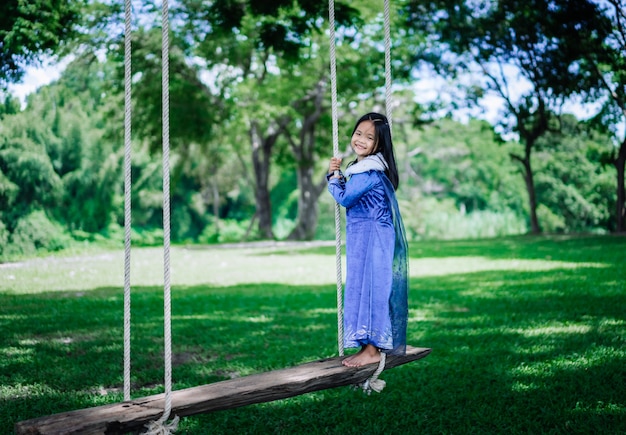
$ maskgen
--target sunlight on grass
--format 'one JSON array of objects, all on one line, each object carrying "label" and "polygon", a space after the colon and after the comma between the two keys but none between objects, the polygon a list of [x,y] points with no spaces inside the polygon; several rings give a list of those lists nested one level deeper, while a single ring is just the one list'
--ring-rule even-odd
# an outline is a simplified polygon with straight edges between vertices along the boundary
[{"label": "sunlight on grass", "polygon": [[[337,283],[334,256],[308,253],[295,248],[290,253],[269,248],[227,248],[187,249],[175,247],[171,251],[171,284],[178,286],[231,286],[250,283],[286,283],[294,285],[329,285]],[[83,291],[101,288],[123,288],[123,251],[117,251],[82,257],[51,257],[1,265],[0,291],[23,293],[38,293],[48,291]],[[606,266],[601,263],[581,263],[550,260],[498,259],[476,256],[452,257],[410,259],[410,276],[415,277],[440,276],[473,272],[506,270],[517,271],[542,271],[582,267],[599,268]],[[131,260],[131,284],[146,286],[163,286],[163,253],[161,248],[139,248],[132,251]],[[345,279],[345,257],[342,271]]]},{"label": "sunlight on grass", "polygon": [[591,330],[591,326],[587,325],[577,325],[573,325],[557,326],[550,326],[535,328],[523,329],[511,330],[511,332],[515,332],[524,336],[529,337],[549,335],[562,334],[583,334],[588,332]]},{"label": "sunlight on grass", "polygon": [[[382,373],[387,386],[383,394],[368,396],[342,387],[278,402],[185,418],[181,423],[181,434],[198,435],[210,433],[273,434],[301,433],[303,427],[315,434],[341,433],[508,433],[513,435],[533,433],[592,433],[602,435],[626,434],[625,371],[626,364],[625,269],[623,265],[626,237],[520,237],[497,240],[414,243],[411,248],[408,344],[434,349],[427,359]],[[295,365],[337,354],[334,246],[265,245],[253,247],[172,248],[172,317],[174,390]],[[0,265],[0,424],[11,429],[15,421],[122,400],[123,252],[89,253],[82,258],[59,256]],[[133,309],[132,318],[132,395],[139,397],[163,392],[163,257],[161,248],[136,248],[132,256]],[[376,423],[362,423],[362,415],[374,415]]]},{"label": "sunlight on grass", "polygon": [[550,260],[535,260],[513,259],[500,260],[483,257],[464,256],[464,257],[428,258],[418,259],[411,259],[410,268],[412,277],[445,275],[453,274],[472,273],[486,271],[508,270],[513,271],[545,271],[559,269],[572,269],[580,267],[598,268],[607,267],[607,265],[600,263],[587,263],[569,262]]},{"label": "sunlight on grass", "polygon": [[[555,376],[559,373],[566,371],[575,372],[588,370],[594,367],[600,367],[604,364],[613,359],[624,359],[626,356],[626,351],[604,346],[594,346],[582,353],[561,354],[553,358],[547,359],[534,363],[523,363],[509,371],[515,377],[527,377],[536,381],[540,379],[546,379]],[[522,386],[525,384],[521,381],[517,383]]]},{"label": "sunlight on grass", "polygon": [[4,361],[10,361],[8,360],[24,357],[28,357],[33,354],[33,350],[31,349],[11,347],[7,347],[0,350],[0,356],[1,354]]},{"label": "sunlight on grass", "polygon": [[590,413],[600,415],[626,416],[626,407],[624,404],[610,403],[606,403],[603,401],[598,401],[594,403],[586,404],[583,402],[577,402],[575,408],[570,412],[573,414],[581,414],[585,415]]},{"label": "sunlight on grass", "polygon": [[53,389],[46,385],[19,385],[13,386],[0,385],[0,399],[10,399],[14,400],[23,397],[29,397],[44,396],[52,393],[56,393]]}]

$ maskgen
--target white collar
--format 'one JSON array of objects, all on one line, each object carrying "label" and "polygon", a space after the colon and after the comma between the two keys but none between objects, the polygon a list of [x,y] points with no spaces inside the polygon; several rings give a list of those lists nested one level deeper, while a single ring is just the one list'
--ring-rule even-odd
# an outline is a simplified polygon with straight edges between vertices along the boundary
[{"label": "white collar", "polygon": [[380,152],[375,154],[367,156],[361,160],[347,167],[344,173],[345,177],[349,177],[354,174],[359,173],[367,172],[372,170],[379,171],[385,171],[389,166]]}]

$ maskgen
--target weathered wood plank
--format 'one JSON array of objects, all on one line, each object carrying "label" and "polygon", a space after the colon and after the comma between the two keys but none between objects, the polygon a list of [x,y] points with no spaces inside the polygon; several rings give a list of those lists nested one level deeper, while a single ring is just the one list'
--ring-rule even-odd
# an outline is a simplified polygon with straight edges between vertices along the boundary
[{"label": "weathered wood plank", "polygon": [[[172,415],[186,416],[282,399],[320,390],[361,383],[371,376],[378,366],[374,364],[358,368],[343,367],[340,356],[312,362],[298,366],[180,390],[172,392]],[[159,394],[124,402],[51,415],[19,422],[15,426],[16,434],[58,435],[63,434],[116,434],[141,429],[146,423],[158,419],[163,413],[165,394]],[[389,356],[386,362],[386,370],[404,364],[423,358],[432,351],[428,348],[419,348],[408,346],[406,356]]]}]

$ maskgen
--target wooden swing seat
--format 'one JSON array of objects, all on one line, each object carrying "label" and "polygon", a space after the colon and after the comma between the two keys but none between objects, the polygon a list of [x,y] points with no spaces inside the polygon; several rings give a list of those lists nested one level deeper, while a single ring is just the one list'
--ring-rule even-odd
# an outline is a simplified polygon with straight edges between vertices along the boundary
[{"label": "wooden swing seat", "polygon": [[[377,368],[376,364],[355,368],[346,367],[341,364],[342,356],[320,360],[292,367],[175,391],[171,392],[172,406],[170,416],[187,416],[214,411],[228,409],[287,398],[315,391],[362,383],[372,375]],[[163,393],[124,402],[60,413],[19,422],[15,426],[15,434],[118,434],[141,429],[149,422],[159,419],[163,413],[165,398]],[[423,358],[431,352],[431,348],[419,348],[407,346],[406,356],[387,356],[385,370]]]}]

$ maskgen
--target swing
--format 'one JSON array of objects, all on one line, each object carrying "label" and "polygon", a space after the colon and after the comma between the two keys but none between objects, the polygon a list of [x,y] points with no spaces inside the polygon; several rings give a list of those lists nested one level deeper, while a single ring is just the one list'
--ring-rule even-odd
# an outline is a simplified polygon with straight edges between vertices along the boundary
[{"label": "swing", "polygon": [[[110,434],[123,433],[148,427],[148,433],[168,434],[175,431],[179,417],[187,416],[283,399],[321,390],[350,385],[359,385],[368,392],[381,390],[385,383],[377,378],[382,371],[426,357],[432,349],[407,346],[405,356],[382,354],[379,366],[346,367],[341,364],[344,353],[342,337],[343,329],[340,216],[339,204],[335,205],[337,280],[338,342],[339,356],[307,363],[297,366],[174,391],[171,386],[171,312],[169,252],[170,233],[169,198],[169,87],[168,81],[169,45],[168,1],[164,0],[162,5],[163,69],[163,175],[164,247],[164,348],[165,357],[164,378],[164,393],[131,400],[130,395],[130,156],[131,145],[130,100],[131,72],[130,64],[131,0],[125,0],[125,262],[124,285],[124,402],[50,415],[19,422],[15,426],[15,434]],[[334,156],[339,155],[338,144],[334,0],[329,0],[331,84],[333,146]],[[386,112],[391,125],[391,100],[389,0],[384,0],[385,28]],[[172,413],[176,416],[171,423],[166,423]]]}]

